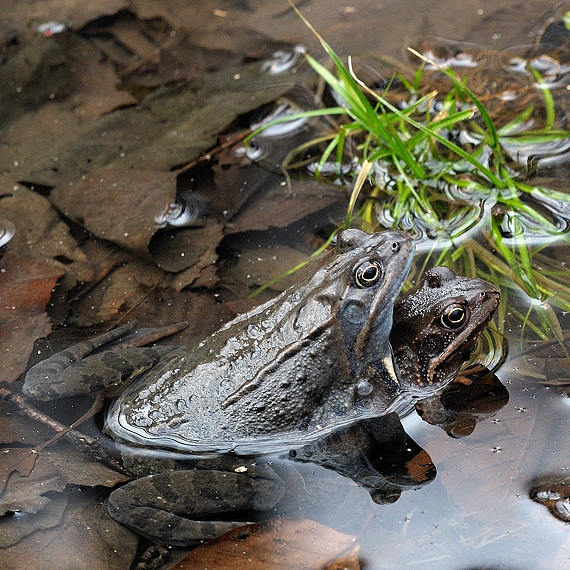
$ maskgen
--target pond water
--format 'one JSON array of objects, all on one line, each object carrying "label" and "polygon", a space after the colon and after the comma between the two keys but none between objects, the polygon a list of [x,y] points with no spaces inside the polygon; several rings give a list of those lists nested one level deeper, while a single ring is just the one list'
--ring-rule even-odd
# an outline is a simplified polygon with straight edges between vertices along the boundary
[{"label": "pond water", "polygon": [[[306,259],[344,219],[352,184],[349,169],[326,185],[309,179],[314,157],[289,177],[279,162],[311,132],[322,132],[322,121],[286,123],[257,137],[249,151],[240,141],[270,112],[312,108],[315,81],[299,45],[324,62],[322,47],[285,2],[203,1],[198,8],[174,0],[166,2],[134,2],[126,13],[119,5],[87,13],[65,6],[65,26],[54,35],[28,31],[53,19],[46,7],[24,15],[15,1],[1,30],[0,72],[10,89],[0,92],[3,190],[0,194],[1,300],[13,310],[0,327],[0,345],[5,356],[2,381],[16,385],[27,364],[72,341],[135,318],[145,327],[191,321],[171,342],[191,346],[258,301],[246,298],[261,285]],[[363,568],[561,568],[570,566],[570,313],[570,251],[566,240],[549,238],[537,224],[523,217],[523,235],[535,269],[551,287],[542,304],[532,300],[514,282],[484,228],[496,211],[507,250],[520,253],[516,223],[494,201],[470,198],[457,186],[453,198],[462,203],[455,223],[468,231],[458,238],[445,261],[462,274],[483,276],[501,287],[502,304],[472,360],[486,367],[474,386],[490,384],[491,388],[461,392],[443,420],[426,404],[422,418],[414,410],[401,420],[408,437],[396,465],[381,464],[386,486],[382,499],[335,471],[308,461],[301,448],[294,463],[288,455],[273,457],[276,469],[293,467],[305,478],[304,494],[280,504],[273,515],[309,518],[356,538]],[[404,49],[409,45],[471,70],[469,84],[501,125],[532,103],[539,122],[547,113],[518,66],[536,49],[547,28],[570,11],[568,1],[547,7],[543,0],[464,3],[460,0],[319,2],[308,0],[297,5],[340,56],[355,55],[355,62],[374,82],[395,68],[418,65]],[[8,485],[2,500],[0,567],[55,567],[128,568],[150,543],[114,526],[100,505],[122,478],[61,442],[43,451],[28,477],[22,461],[7,463]],[[529,184],[568,193],[568,138],[550,145],[516,147],[518,159],[528,164]],[[539,59],[556,99],[555,128],[567,128],[569,72],[568,34],[554,37],[555,52]],[[50,428],[19,416],[16,404],[2,402],[2,444],[11,450],[40,445],[54,434]],[[450,232],[409,217],[406,223],[419,239],[411,278],[415,283],[450,243]],[[568,238],[569,206],[555,196],[535,194],[527,200]],[[92,403],[70,398],[63,404],[31,406],[68,425]],[[264,301],[297,280],[303,269],[259,293]],[[392,211],[376,202],[371,210],[376,224],[388,225]],[[358,471],[356,464],[378,461],[355,454],[354,465],[344,466],[344,474]],[[187,551],[176,548],[160,567],[168,568]],[[48,341],[33,342],[51,331]],[[47,8],[63,8],[54,0]]]}]

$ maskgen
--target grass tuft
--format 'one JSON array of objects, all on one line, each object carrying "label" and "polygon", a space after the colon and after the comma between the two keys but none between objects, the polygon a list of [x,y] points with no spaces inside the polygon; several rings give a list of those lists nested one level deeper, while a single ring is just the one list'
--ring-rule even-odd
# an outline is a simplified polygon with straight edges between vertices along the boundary
[{"label": "grass tuft", "polygon": [[[482,101],[452,69],[444,68],[415,50],[408,48],[421,62],[413,78],[396,77],[407,92],[405,104],[397,106],[388,100],[387,89],[380,93],[367,86],[356,74],[350,56],[346,65],[291,1],[293,9],[319,41],[332,62],[333,70],[306,53],[308,63],[335,94],[338,106],[312,110],[273,121],[254,131],[247,140],[273,124],[302,117],[326,116],[339,119],[333,130],[292,150],[284,161],[284,168],[293,169],[306,163],[303,157],[316,151],[321,154],[314,175],[321,179],[324,166],[334,160],[337,173],[343,172],[343,163],[358,164],[352,169],[354,183],[344,223],[345,228],[358,221],[363,228],[372,231],[384,227],[399,228],[430,239],[428,257],[436,256],[436,263],[449,265],[498,282],[510,298],[524,294],[531,299],[528,311],[517,313],[524,326],[538,335],[562,340],[562,332],[553,307],[570,312],[570,291],[564,271],[538,271],[534,256],[548,245],[561,240],[569,243],[568,231],[555,212],[557,206],[570,210],[570,194],[529,183],[526,164],[520,164],[512,157],[523,152],[533,154],[542,147],[570,142],[570,132],[556,128],[556,109],[553,95],[538,71],[529,64],[525,67],[541,93],[544,118],[541,128],[531,128],[536,119],[535,106],[530,104],[498,128]],[[422,95],[421,86],[427,66],[444,75],[450,82],[449,90],[441,94],[434,90]],[[532,248],[530,241],[541,244]],[[474,238],[474,227],[479,237]]]}]

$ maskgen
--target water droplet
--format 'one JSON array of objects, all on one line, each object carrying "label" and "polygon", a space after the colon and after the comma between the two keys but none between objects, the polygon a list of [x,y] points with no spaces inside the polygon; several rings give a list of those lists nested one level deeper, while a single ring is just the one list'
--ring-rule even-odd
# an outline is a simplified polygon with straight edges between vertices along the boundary
[{"label": "water droplet", "polygon": [[37,31],[46,37],[50,37],[55,34],[63,32],[67,27],[66,23],[59,21],[54,21],[52,20],[39,25],[36,28]]}]

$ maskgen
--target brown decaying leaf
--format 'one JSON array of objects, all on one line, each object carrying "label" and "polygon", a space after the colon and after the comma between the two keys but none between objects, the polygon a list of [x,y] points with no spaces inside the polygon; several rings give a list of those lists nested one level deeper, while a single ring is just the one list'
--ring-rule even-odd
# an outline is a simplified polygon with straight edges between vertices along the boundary
[{"label": "brown decaying leaf", "polygon": [[16,259],[7,253],[0,262],[2,269],[1,275],[2,279],[0,291],[0,302],[2,307],[9,310],[12,314],[16,313],[25,314],[44,310],[51,296],[51,292],[58,278],[64,273],[60,270],[34,261]]},{"label": "brown decaying leaf", "polygon": [[44,312],[58,278],[64,273],[60,270],[31,260],[19,260],[6,253],[0,260],[0,307],[2,307],[3,316],[0,322],[0,379],[5,382],[12,382],[25,370],[27,359],[32,349],[34,340],[46,334],[52,329]]},{"label": "brown decaying leaf", "polygon": [[90,42],[76,35],[70,35],[68,59],[71,78],[74,84],[74,91],[80,98],[80,104],[73,109],[81,119],[93,119],[123,106],[136,104],[137,100],[126,91],[118,89],[121,79],[113,68],[111,62],[101,61],[101,54]]},{"label": "brown decaying leaf", "polygon": [[102,169],[75,183],[54,189],[50,195],[51,201],[67,216],[82,224],[97,236],[115,243],[148,258],[148,243],[159,227],[154,218],[158,208],[165,207],[173,201],[176,195],[176,182],[173,173],[135,170]]},{"label": "brown decaying leaf", "polygon": [[48,199],[34,191],[14,182],[10,177],[0,175],[0,187],[6,188],[7,194],[0,201],[2,216],[15,223],[16,231],[8,247],[10,253],[21,259],[33,259],[66,272],[74,282],[79,281],[90,281],[93,277],[90,260],[71,235],[68,225],[62,221],[57,211],[53,208]]},{"label": "brown decaying leaf", "polygon": [[[44,508],[39,512],[32,515],[29,513],[15,513],[11,515],[0,517],[0,556],[3,569],[8,568],[9,547],[17,544],[23,539],[38,530],[49,529],[55,527],[61,523],[68,501],[67,496],[59,494],[52,499],[44,498],[45,502]],[[20,565],[14,568],[28,568],[29,566]],[[19,550],[16,546],[16,555]]]},{"label": "brown decaying leaf", "polygon": [[12,472],[17,471],[23,477],[29,476],[35,466],[38,455],[33,449],[27,448],[4,448],[0,451],[2,452],[0,467],[0,495],[2,494]]},{"label": "brown decaying leaf", "polygon": [[[0,515],[10,511],[17,511],[34,513],[46,507],[50,500],[44,495],[51,491],[62,491],[66,485],[101,486],[113,487],[118,483],[126,481],[127,477],[108,467],[67,441],[60,441],[52,444],[37,453],[31,450],[39,451],[54,435],[54,425],[49,428],[38,420],[33,421],[29,418],[18,414],[23,411],[15,404],[21,397],[16,394],[7,401],[0,400],[0,476],[7,482],[6,489],[0,493]],[[78,434],[80,442],[88,443],[91,438]],[[43,415],[35,408],[29,408],[34,414]],[[57,425],[56,429],[61,429],[57,422],[51,421]]]},{"label": "brown decaying leaf", "polygon": [[222,238],[222,226],[209,218],[202,226],[196,227],[181,228],[172,232],[167,231],[160,234],[152,241],[150,250],[153,257],[159,266],[169,272],[185,272],[184,278],[177,276],[181,282],[176,288],[180,289],[188,284],[198,277],[202,269],[214,263],[217,259],[216,249]]},{"label": "brown decaying leaf", "polygon": [[75,311],[80,314],[82,323],[98,323],[116,319],[119,315],[124,318],[146,298],[150,291],[159,286],[165,275],[153,263],[131,256],[125,258],[124,264],[115,268],[104,278],[83,294],[74,304]]},{"label": "brown decaying leaf", "polygon": [[172,570],[183,570],[200,567],[205,568],[234,569],[241,566],[253,569],[290,568],[320,569],[324,567],[337,568],[339,563],[348,570],[356,570],[360,568],[356,537],[347,535],[307,519],[298,520],[286,518],[282,518],[237,528],[199,547],[174,566]]},{"label": "brown decaying leaf", "polygon": [[[7,453],[3,447],[0,457],[0,470],[7,480],[6,488],[0,496],[0,515],[13,511],[35,513],[42,510],[51,500],[44,494],[51,492],[62,492],[67,485],[96,486],[104,486],[111,487],[120,482],[124,482],[127,478],[75,449],[68,443],[64,442],[39,454],[34,453],[30,448],[22,448],[10,449]],[[25,472],[26,467],[30,472]]]},{"label": "brown decaying leaf", "polygon": [[41,568],[73,569],[78,568],[129,568],[135,555],[138,539],[133,533],[110,518],[103,504],[104,495],[99,489],[76,491],[54,497],[53,501],[64,506],[63,517],[47,530],[38,530],[29,536],[22,538],[16,545],[1,550],[2,568],[6,569]]},{"label": "brown decaying leaf", "polygon": [[[225,233],[237,233],[246,231],[263,230],[273,227],[283,228],[315,212],[328,207],[336,201],[345,199],[344,194],[338,190],[313,181],[305,181],[301,184],[293,183],[293,190],[285,182],[281,174],[277,175],[264,171],[257,165],[253,164],[245,157],[235,156],[238,146],[227,149],[217,155],[217,162],[212,168],[215,174],[216,192],[220,195],[216,201],[223,204],[229,222],[225,229]],[[255,194],[255,199],[250,198]]]}]

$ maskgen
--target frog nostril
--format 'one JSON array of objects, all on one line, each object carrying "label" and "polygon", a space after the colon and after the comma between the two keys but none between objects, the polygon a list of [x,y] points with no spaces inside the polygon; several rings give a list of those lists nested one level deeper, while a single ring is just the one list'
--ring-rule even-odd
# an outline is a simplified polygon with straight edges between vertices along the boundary
[{"label": "frog nostril", "polygon": [[400,244],[397,242],[393,242],[392,245],[392,252],[394,253],[398,252],[400,248]]}]

